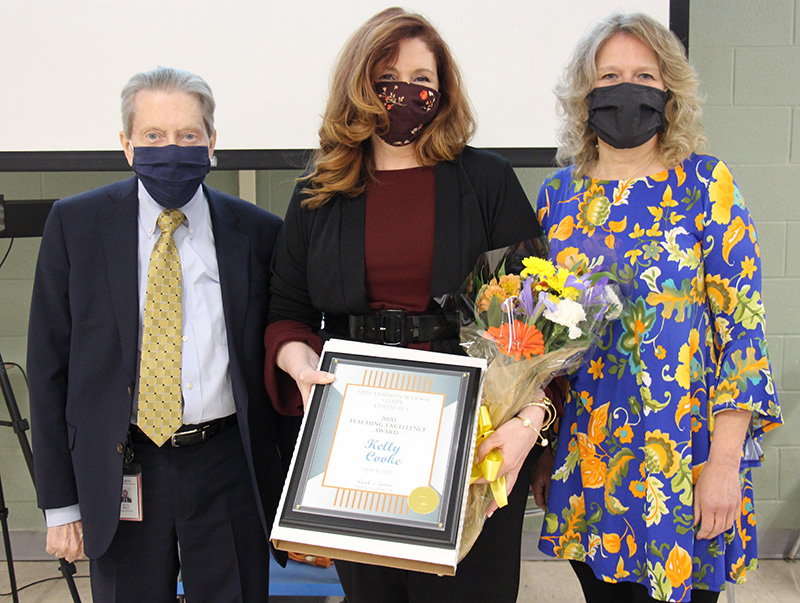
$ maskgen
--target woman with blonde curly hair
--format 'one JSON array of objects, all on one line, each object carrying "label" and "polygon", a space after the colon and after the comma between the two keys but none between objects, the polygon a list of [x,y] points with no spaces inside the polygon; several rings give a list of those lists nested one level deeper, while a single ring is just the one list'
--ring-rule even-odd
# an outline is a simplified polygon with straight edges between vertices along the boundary
[{"label": "woman with blonde curly hair", "polygon": [[[541,235],[541,227],[508,161],[493,154],[466,146],[474,130],[474,122],[459,72],[446,44],[425,17],[394,7],[373,16],[352,35],[341,53],[332,77],[331,91],[320,130],[320,146],[307,174],[299,179],[287,213],[273,273],[267,345],[266,381],[274,405],[283,415],[302,415],[312,386],[331,382],[333,376],[316,370],[323,339],[334,337],[460,354],[458,335],[433,299],[458,289],[481,253]],[[493,448],[501,449],[504,461],[501,471],[510,490],[509,505],[492,513],[472,550],[460,562],[454,578],[341,561],[335,563],[349,603],[381,601],[515,601],[519,584],[521,529],[529,482],[529,457],[544,417],[542,409],[533,405],[520,412],[522,420],[505,423],[476,452],[481,459]]]},{"label": "woman with blonde curly hair", "polygon": [[539,547],[545,554],[571,560],[588,602],[716,601],[726,581],[741,582],[758,561],[750,468],[760,464],[759,440],[764,432],[782,423],[765,344],[759,251],[753,222],[726,164],[712,156],[695,154],[705,141],[699,119],[698,80],[678,39],[658,22],[642,14],[615,14],[595,24],[580,40],[557,92],[564,118],[558,158],[567,167],[547,178],[536,204],[551,243],[550,257],[569,262],[583,255],[600,258],[621,283],[628,298],[626,310],[580,371],[571,377],[571,391],[559,429],[555,456],[545,452],[535,470],[534,495],[547,512]]}]

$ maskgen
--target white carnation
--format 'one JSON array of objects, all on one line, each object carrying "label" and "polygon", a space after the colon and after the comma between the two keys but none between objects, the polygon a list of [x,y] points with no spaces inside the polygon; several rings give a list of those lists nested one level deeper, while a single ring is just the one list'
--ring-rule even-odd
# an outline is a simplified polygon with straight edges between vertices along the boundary
[{"label": "white carnation", "polygon": [[586,315],[583,306],[579,303],[566,298],[559,301],[556,310],[552,312],[545,308],[544,315],[546,319],[569,328],[569,338],[574,340],[583,334],[581,329],[577,325],[586,319]]}]

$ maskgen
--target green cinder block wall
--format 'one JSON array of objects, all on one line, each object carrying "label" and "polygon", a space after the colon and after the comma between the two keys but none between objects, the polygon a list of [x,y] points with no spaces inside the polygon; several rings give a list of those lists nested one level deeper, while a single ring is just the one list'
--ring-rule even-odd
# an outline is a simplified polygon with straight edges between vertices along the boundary
[{"label": "green cinder block wall", "polygon": [[763,296],[767,313],[767,330],[771,357],[786,425],[764,436],[766,463],[754,472],[757,497],[755,503],[762,551],[781,555],[785,535],[793,536],[800,527],[800,441],[796,438],[800,397],[800,320],[796,300],[800,297],[800,104],[800,0],[692,0],[690,30],[690,56],[701,77],[701,88],[707,95],[704,118],[713,153],[727,160],[756,222],[763,262]]},{"label": "green cinder block wall", "polygon": [[[701,89],[705,96],[704,119],[712,153],[727,162],[756,221],[762,254],[769,346],[786,426],[767,434],[764,439],[765,465],[755,472],[757,513],[762,556],[780,556],[800,528],[800,442],[795,435],[800,417],[800,322],[797,301],[800,297],[800,0],[690,0],[690,58],[701,78]],[[0,351],[5,361],[25,365],[28,309],[39,239],[17,239],[0,273]],[[8,427],[0,427],[0,471],[12,531],[42,531],[45,527],[15,434]],[[127,177],[128,173],[0,173],[0,192],[10,199],[44,199],[61,197]],[[299,170],[276,170],[256,172],[257,203],[282,217]],[[516,171],[530,199],[534,201],[541,183],[550,170],[543,168],[520,168]],[[8,367],[9,377],[23,417],[29,416],[27,390],[19,369]],[[235,195],[239,189],[238,172],[213,172],[208,179],[210,185]],[[0,259],[5,252],[9,241],[0,239]],[[0,419],[7,419],[6,407],[0,404]]]}]

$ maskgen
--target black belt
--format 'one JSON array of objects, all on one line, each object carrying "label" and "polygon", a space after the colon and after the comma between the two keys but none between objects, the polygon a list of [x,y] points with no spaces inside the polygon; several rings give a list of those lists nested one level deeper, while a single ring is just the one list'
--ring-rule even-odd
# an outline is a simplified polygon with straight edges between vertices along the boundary
[{"label": "black belt", "polygon": [[404,346],[412,342],[424,342],[455,338],[458,336],[458,331],[445,314],[433,315],[408,315],[404,310],[394,309],[380,310],[377,315],[341,315],[335,316],[325,315],[325,330],[333,335],[343,336],[354,340],[379,344]]},{"label": "black belt", "polygon": [[[197,445],[205,442],[237,423],[236,414],[232,414],[222,418],[195,425],[184,425],[174,434],[168,439],[166,443],[173,447],[183,447]],[[132,438],[137,441],[153,443],[149,436],[143,432],[138,426],[132,424],[131,429]]]}]

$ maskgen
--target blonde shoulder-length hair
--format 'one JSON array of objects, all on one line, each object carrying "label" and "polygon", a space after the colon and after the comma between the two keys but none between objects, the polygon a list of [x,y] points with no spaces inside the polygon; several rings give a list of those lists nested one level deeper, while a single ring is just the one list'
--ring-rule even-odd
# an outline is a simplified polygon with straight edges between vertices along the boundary
[{"label": "blonde shoulder-length hair", "polygon": [[439,82],[440,104],[436,118],[422,131],[416,142],[415,153],[420,166],[431,166],[441,161],[452,161],[461,153],[474,132],[475,123],[469,101],[463,90],[462,78],[449,48],[429,21],[420,15],[400,8],[389,8],[370,18],[350,38],[342,50],[332,74],[331,90],[319,132],[320,144],[311,163],[310,173],[301,179],[305,184],[303,205],[312,208],[320,207],[338,193],[353,197],[362,193],[375,172],[370,139],[373,133],[389,132],[389,115],[375,91],[374,84],[380,71],[393,64],[398,55],[400,41],[404,39],[421,39],[435,56]]},{"label": "blonde shoulder-length hair", "polygon": [[581,38],[567,65],[562,79],[555,89],[562,121],[558,136],[559,146],[556,157],[559,165],[573,165],[575,177],[585,176],[598,157],[597,136],[588,125],[588,95],[595,86],[597,76],[596,57],[603,45],[613,36],[622,32],[635,36],[655,52],[668,95],[665,110],[665,130],[659,134],[658,147],[662,159],[668,168],[673,168],[707,143],[701,120],[701,101],[698,95],[699,80],[695,71],[686,58],[685,50],[679,39],[659,22],[643,13],[619,14],[615,13],[595,23]]}]

